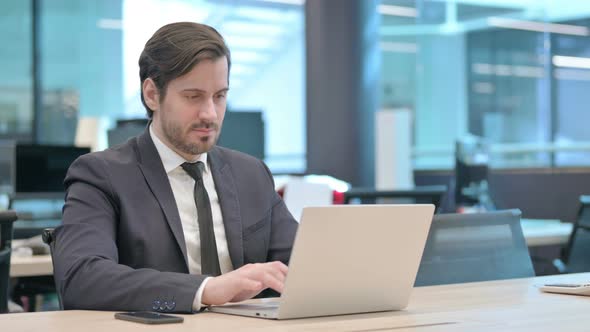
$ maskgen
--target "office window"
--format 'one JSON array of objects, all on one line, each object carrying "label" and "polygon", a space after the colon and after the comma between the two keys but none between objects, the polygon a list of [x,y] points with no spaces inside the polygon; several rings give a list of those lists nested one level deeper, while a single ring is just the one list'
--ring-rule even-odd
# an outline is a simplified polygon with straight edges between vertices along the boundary
[{"label": "office window", "polygon": [[556,117],[554,127],[554,139],[556,145],[563,147],[555,156],[555,163],[560,166],[573,166],[590,165],[590,132],[587,128],[587,124],[590,123],[590,93],[590,36],[590,15],[585,15],[589,18],[567,21],[568,25],[581,27],[583,35],[554,34],[551,39],[553,50],[551,60],[553,67],[553,86],[554,106],[556,110]]},{"label": "office window", "polygon": [[0,6],[0,36],[3,45],[0,49],[0,96],[0,138],[14,138],[24,141],[31,141],[33,132],[32,83],[31,69],[32,63],[32,17],[30,1],[1,1]]},{"label": "office window", "polygon": [[122,35],[120,27],[122,8],[121,0],[50,0],[39,2],[38,18],[40,27],[39,40],[40,96],[42,109],[37,119],[39,126],[37,137],[39,143],[70,145],[74,143],[79,122],[87,118],[96,120],[98,130],[96,139],[101,147],[106,147],[103,131],[108,127],[111,119],[119,116],[123,112],[122,95]]},{"label": "office window", "polygon": [[383,0],[378,10],[382,17],[381,48],[383,53],[382,80],[382,108],[409,108],[413,115],[413,160],[416,169],[448,169],[454,166],[454,142],[468,134],[479,135],[491,144],[491,166],[496,167],[531,167],[590,166],[590,135],[582,124],[590,120],[590,113],[586,109],[590,75],[590,3],[572,0],[560,1],[514,1],[494,0],[486,1],[464,0],[451,1],[403,0]]},{"label": "office window", "polygon": [[[244,2],[197,0],[47,0],[38,2],[40,103],[38,142],[48,144],[73,144],[83,121],[92,121],[97,131],[95,139],[98,149],[107,148],[107,129],[114,127],[116,119],[145,118],[145,111],[140,101],[138,59],[145,42],[162,25],[177,21],[190,21],[208,24],[219,30],[226,39],[232,53],[232,62],[228,111],[258,112],[262,115],[265,138],[264,157],[271,169],[276,172],[301,172],[305,171],[304,20],[303,3],[286,3],[282,1],[256,0]],[[0,93],[0,135],[6,134],[12,137],[15,130],[31,136],[33,115],[31,96],[30,1],[0,4],[8,20],[2,20],[16,47],[0,52],[0,65],[9,75],[2,78],[2,92],[10,97],[5,98]]]}]

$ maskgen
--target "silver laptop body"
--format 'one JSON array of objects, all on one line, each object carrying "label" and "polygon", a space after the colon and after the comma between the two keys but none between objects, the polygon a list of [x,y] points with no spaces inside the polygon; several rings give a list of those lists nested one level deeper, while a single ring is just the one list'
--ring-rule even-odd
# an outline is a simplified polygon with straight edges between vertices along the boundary
[{"label": "silver laptop body", "polygon": [[257,303],[212,306],[208,310],[215,312],[273,319],[286,319],[383,311],[401,310],[407,306],[421,258],[434,212],[434,206],[430,204],[410,205],[341,205],[304,208],[300,225],[295,239],[284,289],[280,299],[266,299]]}]

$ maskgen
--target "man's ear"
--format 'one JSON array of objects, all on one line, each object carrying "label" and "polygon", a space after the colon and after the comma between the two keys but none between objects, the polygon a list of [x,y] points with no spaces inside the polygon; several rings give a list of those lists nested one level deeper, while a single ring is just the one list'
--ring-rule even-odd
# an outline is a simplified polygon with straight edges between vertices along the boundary
[{"label": "man's ear", "polygon": [[145,103],[153,111],[158,111],[160,107],[160,99],[159,92],[154,82],[151,78],[147,78],[142,85],[142,91]]}]

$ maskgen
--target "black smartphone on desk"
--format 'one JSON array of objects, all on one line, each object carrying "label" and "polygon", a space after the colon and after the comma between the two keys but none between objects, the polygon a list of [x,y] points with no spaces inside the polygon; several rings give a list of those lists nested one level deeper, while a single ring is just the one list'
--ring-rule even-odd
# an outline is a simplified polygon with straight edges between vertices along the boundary
[{"label": "black smartphone on desk", "polygon": [[178,323],[182,323],[184,319],[183,317],[162,314],[155,312],[149,312],[133,312],[115,313],[115,318],[117,319],[135,322],[147,324],[161,324]]}]

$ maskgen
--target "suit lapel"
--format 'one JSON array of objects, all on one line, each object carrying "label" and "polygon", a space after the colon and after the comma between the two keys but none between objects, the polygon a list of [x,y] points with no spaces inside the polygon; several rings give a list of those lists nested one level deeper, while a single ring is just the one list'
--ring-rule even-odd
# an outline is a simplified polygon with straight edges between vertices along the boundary
[{"label": "suit lapel", "polygon": [[221,209],[230,257],[234,268],[239,268],[244,264],[243,253],[242,225],[239,202],[237,194],[237,190],[232,172],[231,171],[231,166],[225,161],[221,152],[216,146],[208,152],[208,157]]},{"label": "suit lapel", "polygon": [[170,228],[183,255],[186,266],[186,270],[188,273],[188,262],[186,249],[186,245],[183,233],[182,225],[172,190],[166,173],[159,155],[149,133],[149,128],[144,133],[138,137],[139,163],[138,165],[153,194],[156,198],[165,215]]}]

